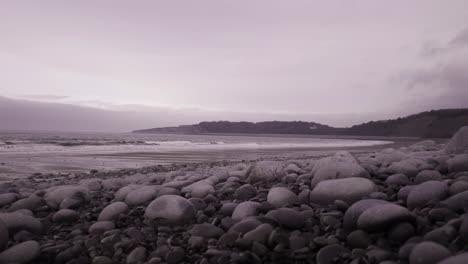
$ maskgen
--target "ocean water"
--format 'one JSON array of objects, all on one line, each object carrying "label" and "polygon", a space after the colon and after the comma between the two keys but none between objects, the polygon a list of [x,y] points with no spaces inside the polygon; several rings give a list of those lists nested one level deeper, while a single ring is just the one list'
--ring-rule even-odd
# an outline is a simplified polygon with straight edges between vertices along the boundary
[{"label": "ocean water", "polygon": [[372,140],[341,138],[324,138],[315,136],[287,135],[192,135],[117,133],[74,133],[52,132],[0,132],[0,153],[55,153],[59,152],[70,153],[113,153],[136,152],[169,152],[178,151],[235,150],[270,149],[297,149],[365,147],[389,144],[394,142],[386,140]]}]

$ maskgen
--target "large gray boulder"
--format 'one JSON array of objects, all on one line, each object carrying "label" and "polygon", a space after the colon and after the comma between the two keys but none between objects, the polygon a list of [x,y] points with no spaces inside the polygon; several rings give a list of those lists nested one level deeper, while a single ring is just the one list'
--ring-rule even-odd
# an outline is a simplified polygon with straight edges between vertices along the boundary
[{"label": "large gray boulder", "polygon": [[193,204],[188,200],[180,196],[176,195],[164,195],[157,198],[149,204],[145,211],[145,217],[150,220],[160,220],[164,222],[169,224],[173,224],[186,223],[191,221],[195,216],[196,210]]},{"label": "large gray boulder", "polygon": [[468,153],[468,126],[464,126],[458,130],[447,144],[445,148],[444,149],[445,152],[449,154],[459,154]]},{"label": "large gray boulder", "polygon": [[0,221],[0,252],[7,246],[9,238],[9,235],[8,228],[5,223],[1,220]]},{"label": "large gray boulder", "polygon": [[349,204],[351,204],[360,200],[366,196],[378,190],[376,186],[372,181],[362,178],[350,177],[352,178],[337,179],[321,181],[317,185],[310,194],[310,202],[317,204],[325,205],[332,204],[336,200],[341,200]]},{"label": "large gray boulder", "polygon": [[315,165],[312,171],[313,178],[311,182],[311,186],[313,187],[323,180],[339,179],[353,177],[358,177],[369,178],[369,174],[358,162],[349,152],[339,151],[333,156],[324,158],[319,160]]}]

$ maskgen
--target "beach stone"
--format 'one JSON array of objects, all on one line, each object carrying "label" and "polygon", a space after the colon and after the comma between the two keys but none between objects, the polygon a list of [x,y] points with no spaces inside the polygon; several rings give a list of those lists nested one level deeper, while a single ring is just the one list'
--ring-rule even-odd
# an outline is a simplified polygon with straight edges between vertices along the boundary
[{"label": "beach stone", "polygon": [[458,229],[457,231],[453,226],[449,225],[445,225],[443,226],[435,229],[429,232],[424,235],[424,239],[427,240],[439,243],[444,245],[448,245],[453,242],[458,233]]},{"label": "beach stone", "polygon": [[125,186],[119,189],[114,195],[114,199],[117,201],[124,201],[127,195],[134,190],[141,188],[141,187],[142,186],[133,184],[131,185]]},{"label": "beach stone", "polygon": [[102,184],[103,189],[107,189],[107,190],[111,189],[115,189],[123,187],[128,185],[131,183],[127,180],[122,178],[110,178],[101,181],[101,186]]},{"label": "beach stone", "polygon": [[40,244],[35,241],[27,241],[22,243],[15,245],[0,253],[0,263],[29,263],[38,257],[40,253]]},{"label": "beach stone", "polygon": [[98,257],[94,257],[92,261],[92,264],[111,264],[113,263],[112,259],[108,258],[110,257],[104,256],[96,256]]},{"label": "beach stone", "polygon": [[463,241],[468,242],[468,215],[466,214],[462,216],[462,221],[459,228],[459,232],[460,236]]},{"label": "beach stone", "polygon": [[296,203],[298,203],[298,199],[297,195],[285,187],[276,187],[271,189],[268,193],[267,200],[268,204],[269,203],[275,207],[278,208],[290,206]]},{"label": "beach stone", "polygon": [[90,178],[92,179],[88,179],[80,180],[78,184],[83,186],[87,188],[88,190],[93,191],[98,191],[102,189],[102,183],[101,185],[102,180],[98,178]]},{"label": "beach stone", "polygon": [[435,264],[442,260],[443,260],[451,256],[451,252],[448,249],[441,245],[430,241],[426,241],[418,244],[414,247],[410,254],[409,259],[409,264]]},{"label": "beach stone", "polygon": [[343,220],[343,225],[346,230],[352,230],[356,229],[357,225],[357,222],[359,217],[363,212],[372,207],[388,203],[387,201],[374,199],[364,199],[366,200],[362,200],[355,203],[346,210]]},{"label": "beach stone", "polygon": [[6,205],[8,205],[16,201],[19,197],[20,196],[16,193],[2,193],[4,194],[0,194],[0,207],[2,207]]},{"label": "beach stone", "polygon": [[238,188],[233,195],[235,199],[245,201],[250,199],[256,196],[257,194],[257,189],[253,186],[249,184],[245,184]]},{"label": "beach stone", "polygon": [[418,184],[429,181],[441,181],[443,177],[442,176],[439,171],[435,170],[423,170],[417,174],[414,180],[414,184]]},{"label": "beach stone", "polygon": [[82,186],[74,186],[68,185],[70,186],[61,186],[49,191],[45,194],[44,199],[48,206],[54,209],[62,208],[63,209],[72,208],[67,206],[62,206],[62,203],[67,201],[74,200],[81,202],[79,204],[89,201],[89,190]]},{"label": "beach stone", "polygon": [[208,223],[203,223],[201,224],[197,224],[192,227],[189,231],[189,233],[193,236],[203,237],[206,238],[218,238],[225,233],[224,232],[221,228]]},{"label": "beach stone", "polygon": [[391,203],[387,203],[371,207],[363,212],[359,217],[357,222],[358,228],[364,230],[368,232],[373,232],[382,231],[386,230],[394,224],[401,222],[410,222],[414,221],[414,216],[405,208],[401,206]]},{"label": "beach stone", "polygon": [[126,203],[122,202],[115,202],[111,204],[110,204],[104,208],[101,212],[98,217],[98,221],[113,221],[117,219],[120,215],[126,213],[129,209]]},{"label": "beach stone", "polygon": [[236,203],[231,203],[230,202],[222,204],[221,208],[219,209],[218,213],[225,216],[232,216],[233,213],[238,204]]},{"label": "beach stone", "polygon": [[291,164],[287,165],[285,169],[284,169],[287,174],[292,173],[297,173],[301,170],[299,166],[293,163],[289,163]]},{"label": "beach stone", "polygon": [[130,206],[137,206],[145,203],[149,201],[154,199],[157,195],[160,188],[160,186],[143,186],[143,187],[130,191],[125,197],[125,203]]},{"label": "beach stone", "polygon": [[164,195],[157,198],[149,204],[145,211],[145,217],[150,220],[162,220],[167,223],[174,224],[184,223],[189,222],[195,217],[196,212],[195,208],[191,202],[184,198],[180,196],[176,195]]},{"label": "beach stone", "polygon": [[326,205],[331,204],[336,200],[341,200],[345,202],[350,205],[368,195],[378,190],[376,186],[372,181],[364,178],[360,178],[352,177],[342,179],[326,180],[319,182],[310,194],[310,199],[311,203]]},{"label": "beach stone", "polygon": [[414,185],[411,185],[407,186],[401,187],[397,194],[397,198],[402,201],[406,201],[409,194],[414,187]]},{"label": "beach stone", "polygon": [[285,175],[283,163],[278,161],[260,161],[253,165],[253,166],[248,177],[249,177],[250,181],[254,182],[263,181],[270,182],[278,180]]},{"label": "beach stone", "polygon": [[319,250],[316,257],[316,263],[319,264],[333,264],[338,262],[335,262],[335,258],[345,255],[350,255],[351,253],[352,252],[348,249],[340,245],[336,244],[332,245],[329,245]]},{"label": "beach stone", "polygon": [[447,161],[448,165],[448,171],[451,172],[459,172],[468,171],[468,154],[460,154],[462,155],[457,155]]},{"label": "beach stone", "polygon": [[273,228],[270,224],[266,223],[260,225],[254,229],[246,233],[243,237],[245,239],[251,241],[256,241],[263,244],[266,243],[267,240],[273,230]]},{"label": "beach stone", "polygon": [[242,220],[231,227],[228,232],[231,233],[237,233],[244,234],[252,230],[253,230],[262,224],[263,223],[254,218],[249,218]]},{"label": "beach stone", "polygon": [[466,181],[461,181],[461,180],[453,183],[449,188],[449,192],[450,196],[466,191],[468,191],[468,182]]},{"label": "beach stone", "polygon": [[366,249],[371,243],[371,239],[368,233],[364,231],[360,230],[356,230],[352,232],[347,236],[346,240],[348,244],[351,248],[359,248]]},{"label": "beach stone", "polygon": [[232,214],[232,219],[235,220],[240,220],[246,217],[252,216],[256,216],[258,213],[261,204],[257,202],[246,201],[248,202],[243,202],[238,205],[237,205]]},{"label": "beach stone", "polygon": [[418,174],[419,170],[418,171],[417,167],[420,162],[413,159],[405,159],[397,162],[393,162],[388,168],[388,171],[395,174],[403,174],[409,177],[414,177]]},{"label": "beach stone", "polygon": [[451,139],[447,144],[444,149],[445,152],[449,154],[459,154],[468,153],[468,126],[463,126],[465,127],[462,127],[455,133]]},{"label": "beach stone", "polygon": [[408,195],[407,200],[407,204],[409,209],[421,207],[425,205],[431,201],[439,201],[445,198],[448,194],[448,187],[446,183],[438,181],[426,181],[416,186],[412,189]]},{"label": "beach stone", "polygon": [[407,222],[402,222],[392,226],[388,232],[388,238],[392,241],[401,243],[404,242],[415,235],[415,229],[413,225]]},{"label": "beach stone", "polygon": [[271,211],[266,214],[265,216],[274,220],[280,225],[283,227],[290,229],[299,229],[303,227],[305,223],[305,219],[304,215],[297,211],[297,210],[289,208],[280,208]]},{"label": "beach stone", "polygon": [[39,220],[32,216],[25,214],[17,212],[10,213],[0,213],[0,220],[7,226],[10,233],[12,233],[23,230],[26,230],[33,233],[38,233],[42,231],[43,225]]},{"label": "beach stone", "polygon": [[190,193],[192,197],[195,197],[202,198],[206,196],[215,192],[214,188],[212,184],[205,180],[201,180],[201,181],[196,182],[185,187],[182,190],[183,193]]},{"label": "beach stone", "polygon": [[63,223],[68,223],[73,222],[79,219],[79,215],[76,211],[69,209],[61,209],[53,215],[53,220],[54,222]]},{"label": "beach stone", "polygon": [[126,259],[126,264],[139,264],[144,262],[146,258],[147,252],[146,248],[142,246],[139,246],[132,250],[128,255]]},{"label": "beach stone", "polygon": [[8,228],[5,223],[1,220],[0,221],[0,252],[7,246],[9,238],[9,235]]},{"label": "beach stone", "polygon": [[445,259],[438,263],[439,264],[464,264],[468,263],[468,253],[463,253],[458,255],[450,257],[449,257]]},{"label": "beach stone", "polygon": [[92,234],[101,234],[106,232],[107,231],[115,229],[115,225],[113,222],[109,221],[98,221],[90,226],[88,230],[89,233]]},{"label": "beach stone", "polygon": [[347,178],[354,177],[358,177],[369,178],[370,176],[368,173],[349,152],[343,151],[339,151],[333,156],[320,159],[315,165],[311,173],[314,175],[310,185],[313,187],[322,181],[327,180]]},{"label": "beach stone", "polygon": [[466,211],[468,208],[468,191],[466,191],[453,195],[442,202],[442,204],[453,211],[458,212]]},{"label": "beach stone", "polygon": [[22,209],[26,209],[31,211],[35,211],[38,208],[43,204],[42,198],[41,198],[34,194],[33,194],[28,197],[23,199],[18,200],[12,204],[9,208],[9,211],[14,211]]},{"label": "beach stone", "polygon": [[402,174],[393,174],[386,178],[385,183],[390,186],[405,186],[409,184],[410,183],[409,179],[406,175]]}]

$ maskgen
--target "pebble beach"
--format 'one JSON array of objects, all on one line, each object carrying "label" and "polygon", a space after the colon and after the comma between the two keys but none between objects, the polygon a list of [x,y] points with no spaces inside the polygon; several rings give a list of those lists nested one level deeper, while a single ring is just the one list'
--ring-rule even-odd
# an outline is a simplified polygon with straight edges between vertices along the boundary
[{"label": "pebble beach", "polygon": [[223,161],[157,166],[101,172],[66,174],[39,174],[0,183],[0,263],[90,263],[94,264],[129,263],[306,263],[329,264],[335,263],[426,264],[468,264],[468,126],[460,130],[446,145],[427,140],[401,148],[388,148],[381,151],[355,154],[340,150],[330,156],[319,158],[283,158],[245,161],[241,162]]}]

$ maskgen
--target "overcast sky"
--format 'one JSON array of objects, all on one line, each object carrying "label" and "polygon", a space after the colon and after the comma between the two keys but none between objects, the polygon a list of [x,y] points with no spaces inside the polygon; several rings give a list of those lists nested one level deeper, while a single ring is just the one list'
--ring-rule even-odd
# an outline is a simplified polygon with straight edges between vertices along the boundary
[{"label": "overcast sky", "polygon": [[[132,1],[128,0],[32,1],[11,0],[0,2],[0,95],[13,98],[82,105],[115,110],[146,112],[161,108],[190,113],[195,110],[211,114],[192,118],[195,123],[201,118],[261,121],[256,119],[309,119],[336,126],[346,126],[373,119],[383,119],[436,108],[468,107],[468,0],[381,0],[326,1],[300,0],[204,0]],[[174,120],[174,124],[193,120]]]}]

